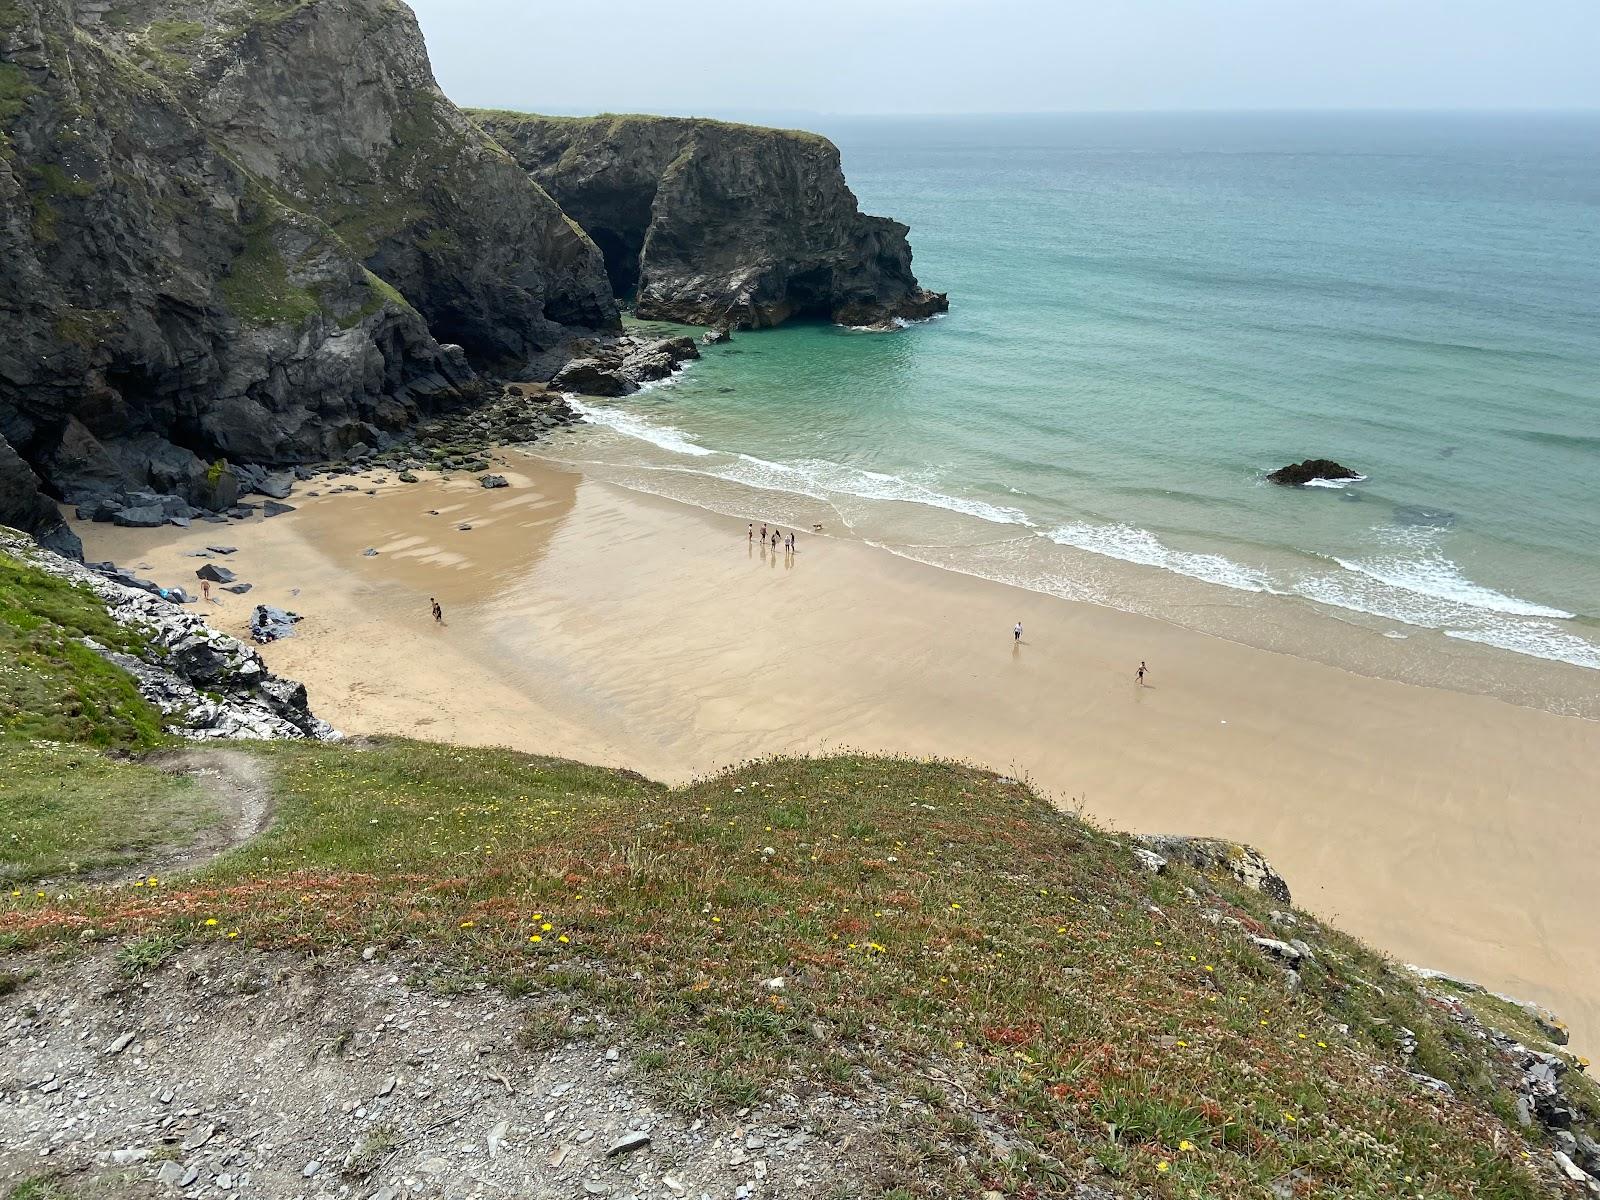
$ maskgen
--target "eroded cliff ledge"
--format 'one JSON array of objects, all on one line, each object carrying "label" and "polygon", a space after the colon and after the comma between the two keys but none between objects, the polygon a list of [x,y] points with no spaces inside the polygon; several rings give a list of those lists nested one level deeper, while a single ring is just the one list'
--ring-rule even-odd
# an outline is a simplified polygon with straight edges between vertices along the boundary
[{"label": "eroded cliff ledge", "polygon": [[842,173],[838,148],[820,135],[696,119],[631,116],[558,118],[499,111],[468,112],[587,231],[601,249],[616,294],[635,297],[639,316],[716,326],[768,327],[793,317],[821,318],[848,325],[877,325],[932,316],[948,307],[947,297],[921,288],[913,273],[905,224],[863,214]]}]

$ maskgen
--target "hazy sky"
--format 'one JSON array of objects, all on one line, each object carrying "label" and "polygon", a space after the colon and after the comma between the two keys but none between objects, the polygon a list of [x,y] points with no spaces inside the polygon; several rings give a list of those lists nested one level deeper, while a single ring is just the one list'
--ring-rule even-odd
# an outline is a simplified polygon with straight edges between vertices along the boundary
[{"label": "hazy sky", "polygon": [[632,111],[722,113],[781,112],[864,113],[1293,108],[1600,108],[1600,0],[805,0],[705,0],[671,4],[648,0],[411,0],[424,26],[440,83],[458,103],[559,112]]}]

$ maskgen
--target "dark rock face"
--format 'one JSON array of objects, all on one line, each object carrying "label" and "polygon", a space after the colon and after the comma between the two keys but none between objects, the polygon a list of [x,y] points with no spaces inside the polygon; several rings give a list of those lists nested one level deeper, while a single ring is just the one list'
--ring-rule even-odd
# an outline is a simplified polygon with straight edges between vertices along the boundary
[{"label": "dark rock face", "polygon": [[558,349],[566,335],[561,326],[617,329],[618,315],[598,249],[545,192],[437,89],[420,30],[410,10],[389,0],[324,0],[266,7],[257,0],[118,0],[115,17],[90,26],[175,89],[211,135],[222,140],[246,168],[325,220],[362,262],[417,308],[440,341],[460,344],[474,363],[523,378],[531,362]]},{"label": "dark rock face", "polygon": [[1315,480],[1341,481],[1363,478],[1359,473],[1331,460],[1321,459],[1309,459],[1297,464],[1291,464],[1267,475],[1268,482],[1289,486],[1303,486]]},{"label": "dark rock face", "polygon": [[586,356],[569,362],[549,383],[551,391],[607,397],[620,397],[637,391],[642,384],[668,378],[685,363],[700,357],[700,351],[694,339],[685,336],[651,341],[627,335],[605,343],[588,345]]},{"label": "dark rock face", "polygon": [[67,557],[82,560],[83,554],[81,542],[65,523],[58,509],[40,492],[41,480],[4,438],[0,436],[0,524],[32,534],[45,547]]},{"label": "dark rock face", "polygon": [[172,92],[89,33],[74,30],[69,0],[15,0],[1,8],[0,197],[0,433],[38,472],[50,492],[72,501],[145,488],[210,503],[227,500],[223,459],[286,462],[331,456],[358,440],[377,441],[414,423],[423,412],[473,393],[478,385],[460,353],[437,343],[419,315],[319,222],[294,210],[214,140]]},{"label": "dark rock face", "polygon": [[862,213],[843,176],[837,147],[818,135],[696,119],[641,117],[553,118],[477,110],[470,114],[580,223],[603,251],[612,286],[619,295],[635,295],[639,316],[713,326],[768,327],[793,317],[816,317],[851,325],[883,325],[899,319],[922,319],[947,309],[947,297],[921,288],[912,272],[906,225]]}]

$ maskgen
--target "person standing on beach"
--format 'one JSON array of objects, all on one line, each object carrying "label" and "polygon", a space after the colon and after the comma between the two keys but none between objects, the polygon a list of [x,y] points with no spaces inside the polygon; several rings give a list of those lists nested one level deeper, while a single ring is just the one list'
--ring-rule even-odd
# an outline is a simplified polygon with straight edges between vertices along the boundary
[{"label": "person standing on beach", "polygon": [[761,539],[764,545],[767,541],[768,533],[768,527],[764,522],[761,528]]},{"label": "person standing on beach", "polygon": [[1019,619],[1014,628],[1014,644],[1020,644],[1023,632],[1023,624]]},{"label": "person standing on beach", "polygon": [[1142,659],[1136,672],[1137,685],[1141,687],[1145,686],[1145,679],[1147,672],[1147,665]]},{"label": "person standing on beach", "polygon": [[753,543],[754,539],[754,526],[753,522],[748,525],[747,541]]},{"label": "person standing on beach", "polygon": [[431,610],[436,624],[442,624],[443,615],[441,606],[436,598],[430,598]]},{"label": "person standing on beach", "polygon": [[211,600],[211,586],[209,580],[201,580],[201,586],[203,598],[208,604]]}]

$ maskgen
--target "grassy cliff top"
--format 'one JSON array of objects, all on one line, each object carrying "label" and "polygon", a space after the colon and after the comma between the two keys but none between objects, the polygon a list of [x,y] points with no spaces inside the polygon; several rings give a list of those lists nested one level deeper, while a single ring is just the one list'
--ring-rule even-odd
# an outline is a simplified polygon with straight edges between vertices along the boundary
[{"label": "grassy cliff top", "polygon": [[703,117],[687,117],[640,114],[603,113],[587,116],[568,116],[535,114],[514,110],[469,108],[462,110],[479,126],[501,124],[514,127],[518,125],[545,125],[575,129],[586,126],[605,127],[610,136],[655,127],[733,131],[744,135],[777,136],[833,148],[831,140],[819,134],[805,130],[764,126]]},{"label": "grassy cliff top", "polygon": [[[347,955],[371,945],[407,962],[425,985],[448,993],[485,979],[514,994],[547,993],[623,1024],[643,1086],[682,1110],[737,1109],[776,1091],[887,1092],[900,1098],[872,1195],[1060,1195],[1090,1176],[1117,1194],[1170,1197],[1319,1195],[1530,1198],[1558,1193],[1549,1155],[1518,1127],[1508,1065],[1474,1022],[1494,1017],[1474,992],[1443,999],[1409,972],[1304,914],[1282,913],[1262,894],[1172,865],[1158,876],[1140,862],[1134,844],[1054,809],[1021,783],[957,764],[860,757],[756,763],[675,791],[632,774],[500,750],[385,740],[357,746],[286,744],[254,746],[272,781],[277,816],[268,832],[190,877],[107,887],[22,886],[0,894],[0,954],[73,956],[114,941],[131,975],[152,968],[184,942]],[[118,803],[139,804],[140,766],[106,760],[91,776],[111,828]],[[1301,938],[1306,954],[1293,978],[1253,937]],[[572,1033],[559,1021],[523,1031],[524,1046],[547,1047]],[[1600,1098],[1584,1083],[1580,1125],[1600,1119]],[[30,850],[0,839],[0,872]],[[48,621],[25,589],[21,606]],[[0,776],[0,812],[14,782]]]}]

